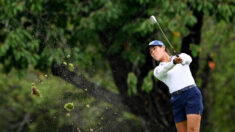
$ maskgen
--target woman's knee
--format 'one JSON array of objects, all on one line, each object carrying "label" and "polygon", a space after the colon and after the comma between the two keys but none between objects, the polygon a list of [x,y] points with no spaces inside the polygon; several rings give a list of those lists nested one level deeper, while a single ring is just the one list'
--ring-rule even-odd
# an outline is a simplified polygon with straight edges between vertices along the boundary
[{"label": "woman's knee", "polygon": [[195,126],[187,126],[187,132],[199,132],[199,129]]}]

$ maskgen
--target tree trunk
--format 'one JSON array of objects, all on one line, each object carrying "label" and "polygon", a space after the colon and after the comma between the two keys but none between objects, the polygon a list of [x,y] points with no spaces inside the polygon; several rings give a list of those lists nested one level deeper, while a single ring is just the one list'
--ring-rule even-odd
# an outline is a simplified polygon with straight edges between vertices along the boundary
[{"label": "tree trunk", "polygon": [[[154,82],[154,86],[153,90],[149,93],[148,93],[141,91],[141,86],[144,78],[148,73],[148,72],[154,68],[154,67],[151,66],[152,60],[151,58],[148,58],[146,62],[139,70],[140,72],[138,76],[138,85],[137,83],[138,94],[135,96],[128,96],[127,92],[128,88],[127,83],[127,77],[129,72],[135,72],[137,71],[132,71],[132,65],[128,60],[124,60],[121,56],[121,53],[117,53],[115,54],[107,54],[107,56],[112,72],[115,84],[119,90],[124,104],[128,106],[131,112],[138,116],[140,116],[144,121],[145,128],[146,130],[145,131],[155,132],[156,130],[160,132],[172,132],[176,131],[173,120],[173,118],[171,110],[171,106],[169,102],[169,95],[167,87],[162,83],[160,82]],[[102,32],[104,33],[100,32],[99,36],[103,45],[108,49],[109,44],[113,43],[109,41],[108,41],[105,36],[107,33],[107,31]]]},{"label": "tree trunk", "polygon": [[193,13],[194,15],[197,19],[197,23],[192,26],[188,26],[188,28],[190,32],[187,36],[183,37],[182,41],[181,52],[189,54],[189,55],[193,57],[192,58],[193,60],[191,64],[190,63],[190,68],[193,76],[196,80],[196,74],[198,70],[199,66],[199,55],[195,56],[197,57],[192,56],[192,50],[191,52],[190,45],[191,44],[193,44],[200,45],[201,39],[201,30],[203,22],[203,12],[194,11]]},{"label": "tree trunk", "polygon": [[202,89],[203,101],[204,109],[202,119],[202,130],[206,130],[206,127],[210,126],[209,122],[208,121],[209,113],[209,109],[207,108],[208,104],[208,102],[210,102],[209,94],[207,88],[208,90],[208,82],[210,82],[211,78],[210,73],[211,75],[211,70],[209,66],[207,65],[211,62],[213,62],[213,59],[209,56],[211,55],[207,55],[206,63],[203,69],[203,71],[200,76],[201,77],[203,81],[202,82],[202,86],[201,84]]}]

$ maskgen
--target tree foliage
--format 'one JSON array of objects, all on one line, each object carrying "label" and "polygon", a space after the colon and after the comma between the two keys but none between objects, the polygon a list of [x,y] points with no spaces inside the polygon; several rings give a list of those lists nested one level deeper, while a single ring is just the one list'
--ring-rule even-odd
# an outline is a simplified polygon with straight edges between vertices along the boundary
[{"label": "tree foliage", "polygon": [[[116,1],[108,0],[76,0],[72,1],[60,0],[29,0],[25,1],[21,0],[0,0],[0,62],[3,66],[2,70],[8,74],[12,69],[16,69],[19,76],[26,76],[27,70],[30,66],[41,71],[47,71],[52,70],[53,74],[59,76],[71,83],[76,84],[72,77],[81,77],[75,75],[83,74],[82,80],[87,81],[85,77],[93,76],[96,71],[104,71],[108,70],[109,75],[112,75],[113,81],[116,86],[123,101],[131,110],[135,114],[142,117],[147,123],[150,130],[157,128],[174,130],[172,118],[169,114],[164,114],[169,108],[169,100],[166,104],[167,93],[152,76],[152,67],[147,56],[144,54],[143,49],[151,40],[156,39],[164,40],[155,25],[148,20],[149,16],[155,15],[162,26],[168,37],[178,51],[187,51],[194,59],[193,64],[191,68],[199,83],[207,89],[214,96],[215,91],[211,90],[212,86],[216,87],[216,91],[220,92],[220,85],[228,84],[229,88],[234,85],[227,82],[232,74],[220,74],[222,67],[217,67],[219,61],[224,61],[217,55],[212,55],[213,50],[216,49],[216,53],[225,53],[233,48],[231,43],[232,39],[226,40],[235,36],[228,36],[235,33],[233,28],[228,29],[230,23],[234,23],[235,5],[232,0],[217,0],[213,1],[207,0],[200,1],[190,0],[179,0],[175,1],[171,0],[157,0],[153,1],[149,0],[120,0]],[[206,18],[208,18],[212,24],[227,30],[222,33],[217,30],[200,30]],[[232,89],[221,91],[222,94],[215,97],[217,104],[210,106],[216,108],[221,106],[224,102],[233,100],[232,96],[226,96],[225,100],[221,101],[223,96]],[[224,109],[217,110],[211,116],[211,120],[216,119],[225,111],[229,112],[233,105],[229,102]],[[220,131],[223,126],[228,127],[227,131],[233,130],[221,122],[230,120],[233,115],[227,115],[214,124]],[[224,68],[230,72],[234,61],[227,61]],[[217,49],[218,45],[226,45],[225,49]],[[209,81],[213,80],[216,81],[207,86],[205,80]],[[211,80],[207,80],[205,74],[211,75]],[[98,86],[93,83],[89,83],[89,86],[94,86],[96,89]],[[225,59],[231,59],[231,54],[228,54]],[[216,66],[215,70],[207,69]],[[201,56],[208,59],[200,60]],[[67,72],[69,76],[63,75]],[[203,35],[208,36],[205,39]],[[204,50],[204,48],[212,50]],[[158,109],[158,113],[154,112]],[[217,33],[212,34],[213,31]],[[209,66],[206,64],[210,62]]]},{"label": "tree foliage", "polygon": [[[104,0],[86,1],[48,1],[44,0],[32,1],[20,1],[8,0],[10,1],[1,0],[1,42],[3,46],[1,46],[1,62],[8,67],[8,72],[13,67],[20,69],[26,69],[30,64],[42,70],[50,67],[53,59],[59,62],[69,53],[71,53],[72,58],[82,64],[89,64],[93,60],[99,59],[97,54],[103,54],[106,49],[108,53],[113,54],[121,50],[123,58],[127,59],[137,65],[143,64],[145,58],[142,53],[143,46],[152,39],[156,37],[154,25],[147,19],[150,15],[154,14],[165,29],[170,39],[184,36],[188,33],[188,26],[195,24],[197,20],[193,14],[192,10],[206,13],[214,17],[219,20],[224,20],[229,22],[233,22],[234,8],[234,3],[231,1],[220,1],[216,2],[206,1],[197,1],[189,0],[184,2],[180,1],[174,1],[167,0],[163,2],[159,1],[150,1],[146,0],[132,1],[108,1]],[[112,44],[106,47],[101,47],[102,40],[98,40],[98,33],[111,29],[114,34],[103,34],[103,37],[108,37]],[[172,40],[179,49],[180,38]],[[9,66],[11,61],[18,64]],[[87,48],[91,46],[91,49]],[[12,57],[10,60],[8,57]]]}]

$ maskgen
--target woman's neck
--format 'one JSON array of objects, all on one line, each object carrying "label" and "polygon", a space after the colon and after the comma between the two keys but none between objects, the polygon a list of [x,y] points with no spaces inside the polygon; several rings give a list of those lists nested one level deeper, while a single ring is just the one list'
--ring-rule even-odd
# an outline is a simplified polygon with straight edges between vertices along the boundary
[{"label": "woman's neck", "polygon": [[171,58],[166,52],[163,56],[162,60],[160,61],[163,62],[170,62],[171,60]]}]

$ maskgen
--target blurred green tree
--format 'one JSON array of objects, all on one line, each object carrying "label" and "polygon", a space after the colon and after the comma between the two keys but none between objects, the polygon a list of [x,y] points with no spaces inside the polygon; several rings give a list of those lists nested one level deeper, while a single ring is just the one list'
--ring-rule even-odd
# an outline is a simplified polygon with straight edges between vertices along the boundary
[{"label": "blurred green tree", "polygon": [[[54,75],[58,76],[82,89],[88,89],[88,93],[97,98],[119,106],[121,101],[130,108],[131,112],[143,118],[149,131],[174,131],[175,129],[170,108],[170,104],[168,100],[169,94],[165,85],[158,81],[152,79],[153,84],[151,89],[142,89],[143,81],[151,79],[148,74],[153,68],[154,64],[151,59],[143,54],[143,49],[146,44],[157,37],[161,37],[154,25],[148,19],[150,15],[156,15],[158,20],[164,28],[169,38],[174,44],[178,51],[184,52],[192,56],[194,61],[191,65],[192,72],[195,79],[199,68],[199,47],[201,40],[201,31],[204,15],[211,16],[218,21],[222,20],[228,23],[234,21],[234,2],[230,0],[220,1],[196,1],[192,0],[180,1],[182,0],[174,1],[168,0],[162,1],[158,0],[154,1],[146,0],[121,0],[117,1],[107,0],[77,0],[73,1],[57,0],[39,0],[35,1],[31,0],[25,1],[21,0],[17,1],[13,0],[0,0],[1,7],[0,12],[0,61],[3,65],[3,70],[7,73],[13,68],[17,69],[20,76],[23,76],[26,72],[25,70],[31,65],[35,68],[46,72],[49,68]],[[113,79],[120,93],[116,94],[90,81],[74,67],[68,67],[67,62],[74,63],[76,67],[90,71],[92,68],[105,70],[108,66],[112,72]],[[128,86],[127,79],[129,73],[134,73],[137,78],[136,90],[134,96],[128,96]],[[71,58],[65,57],[69,54]],[[144,91],[151,91],[148,93]],[[106,65],[107,61],[109,66]]]}]

